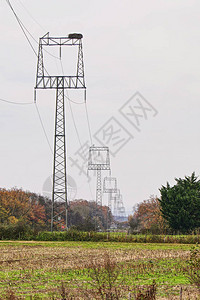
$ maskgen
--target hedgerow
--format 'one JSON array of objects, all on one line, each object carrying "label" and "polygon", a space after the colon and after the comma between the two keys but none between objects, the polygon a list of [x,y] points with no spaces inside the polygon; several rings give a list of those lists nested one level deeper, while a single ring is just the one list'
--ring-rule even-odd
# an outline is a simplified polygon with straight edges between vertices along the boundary
[{"label": "hedgerow", "polygon": [[60,232],[56,231],[52,232],[46,231],[37,232],[32,229],[24,223],[20,223],[15,224],[5,225],[0,225],[0,240],[24,240],[47,241],[76,241],[107,242],[119,242],[142,243],[173,243],[192,244],[196,244],[200,243],[200,234],[182,235],[157,235],[149,234],[143,235],[139,234],[135,235],[125,233],[109,232],[85,232],[72,229],[65,231]]}]

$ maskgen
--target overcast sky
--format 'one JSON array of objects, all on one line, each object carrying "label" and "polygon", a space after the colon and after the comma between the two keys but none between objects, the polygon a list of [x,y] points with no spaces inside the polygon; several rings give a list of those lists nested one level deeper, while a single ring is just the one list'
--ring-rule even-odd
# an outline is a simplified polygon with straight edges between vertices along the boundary
[{"label": "overcast sky", "polygon": [[[112,176],[116,176],[127,211],[131,211],[132,206],[153,194],[159,196],[159,188],[167,182],[174,184],[174,178],[189,175],[194,171],[200,175],[200,141],[199,137],[200,95],[200,67],[199,63],[200,43],[199,29],[200,25],[200,2],[193,0],[122,0],[89,0],[59,1],[47,0],[38,1],[10,0],[20,19],[36,40],[47,32],[52,36],[66,36],[73,31],[84,34],[83,42],[85,73],[87,88],[87,104],[94,144],[107,143],[112,153],[111,158]],[[17,187],[39,193],[43,192],[44,181],[52,174],[52,155],[40,124],[35,105],[16,105],[0,102],[0,188]],[[37,59],[23,34],[6,1],[2,0],[0,10],[0,34],[1,38],[0,59],[0,98],[17,102],[33,102],[33,91],[35,80]],[[71,165],[71,159],[77,159],[81,167],[81,159],[77,152],[80,147],[68,103],[66,103],[66,112],[68,173],[73,179],[77,186],[76,198],[92,199],[95,195],[95,177],[91,180],[90,187],[84,174],[80,175],[77,167]],[[51,146],[53,148],[55,92],[46,90],[37,92],[37,103]],[[82,145],[90,141],[84,105],[71,104]],[[82,94],[70,91],[69,96],[72,100],[82,102]],[[71,49],[63,61],[65,71],[68,67],[67,58],[70,62],[73,55]],[[108,138],[102,135],[109,128],[118,132]],[[59,61],[54,58],[48,62],[57,69]],[[36,52],[38,45],[31,39]],[[109,176],[104,171],[101,176]],[[147,109],[141,110],[140,104]],[[133,113],[141,116],[135,118]],[[108,200],[105,194],[104,203]]]}]

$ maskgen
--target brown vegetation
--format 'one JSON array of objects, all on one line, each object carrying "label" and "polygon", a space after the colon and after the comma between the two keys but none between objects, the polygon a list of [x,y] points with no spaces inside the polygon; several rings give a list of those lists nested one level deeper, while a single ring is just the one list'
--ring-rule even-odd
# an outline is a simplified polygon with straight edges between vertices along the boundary
[{"label": "brown vegetation", "polygon": [[[159,249],[152,250],[143,248],[105,249],[103,245],[99,248],[82,247],[81,244],[58,243],[56,247],[53,243],[46,246],[42,243],[18,243],[13,246],[0,246],[0,265],[1,285],[4,291],[1,290],[1,300],[8,299],[24,299],[24,295],[32,295],[32,299],[111,299],[135,299],[139,300],[144,299],[180,299],[180,286],[174,286],[177,296],[171,294],[171,289],[167,282],[163,285],[157,286],[152,280],[150,284],[140,284],[139,277],[145,278],[146,274],[157,274],[157,267],[162,260],[171,261],[180,261],[180,265],[176,264],[174,267],[177,274],[181,273],[182,267],[181,262],[185,262],[190,259],[190,251],[170,249],[163,250]],[[197,299],[198,295],[196,290],[188,286],[182,286],[182,300]],[[167,294],[167,289],[170,289],[169,297],[159,295],[155,292],[161,290]],[[165,266],[164,272],[170,273],[171,264]],[[69,278],[70,271],[73,275]],[[130,283],[125,282],[129,278]]]},{"label": "brown vegetation", "polygon": [[133,232],[142,232],[140,233],[150,232],[156,234],[162,234],[166,232],[167,228],[166,222],[165,221],[162,215],[161,210],[159,199],[157,197],[151,196],[150,199],[142,201],[142,202],[136,205],[134,210],[134,214],[129,216],[129,223],[131,228]]}]

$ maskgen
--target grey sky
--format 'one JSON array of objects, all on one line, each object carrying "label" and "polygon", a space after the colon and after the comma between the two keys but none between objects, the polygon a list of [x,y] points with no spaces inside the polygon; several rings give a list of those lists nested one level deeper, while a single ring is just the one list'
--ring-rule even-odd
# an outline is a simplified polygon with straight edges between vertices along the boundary
[{"label": "grey sky", "polygon": [[[200,42],[199,32],[200,22],[199,16],[200,2],[192,0],[151,0],[139,1],[131,0],[71,1],[61,0],[57,1],[49,0],[38,1],[12,0],[11,2],[21,20],[37,40],[48,31],[55,36],[66,35],[71,32],[80,32],[84,35],[83,43],[88,109],[93,135],[112,116],[135,137],[117,153],[116,157],[111,157],[112,175],[117,177],[126,208],[130,211],[134,204],[148,198],[150,194],[159,195],[158,189],[168,181],[173,184],[174,178],[189,175],[194,171],[199,175],[200,164],[199,155],[199,131],[200,89],[199,85],[200,71],[199,64]],[[0,167],[0,186],[9,188],[14,186],[41,193],[44,181],[52,172],[52,156],[42,131],[34,105],[20,106],[0,102],[0,138],[1,144]],[[1,25],[0,30],[1,37],[0,60],[0,98],[18,102],[32,102],[36,68],[36,59],[6,2],[2,0],[0,10]],[[153,106],[159,112],[155,117],[149,116],[147,120],[142,122],[140,133],[117,111],[138,90]],[[37,103],[50,141],[53,147],[55,95],[54,91],[38,91]],[[86,177],[79,175],[77,169],[68,163],[68,172],[76,182],[78,187],[77,198],[92,199]],[[82,144],[89,139],[85,110],[82,105],[72,105]],[[74,153],[80,148],[75,132],[69,108],[67,105],[67,123],[68,157],[74,157]],[[69,96],[76,101],[81,101],[80,95],[70,91]],[[91,181],[92,192],[95,196],[95,180]],[[33,42],[36,52],[38,46]],[[36,19],[40,27],[31,17]],[[25,8],[31,13],[30,17]]]}]

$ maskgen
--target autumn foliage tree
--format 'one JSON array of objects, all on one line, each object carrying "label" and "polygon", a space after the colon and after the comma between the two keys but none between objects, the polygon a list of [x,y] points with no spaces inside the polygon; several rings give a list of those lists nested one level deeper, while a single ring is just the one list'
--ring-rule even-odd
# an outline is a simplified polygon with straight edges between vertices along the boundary
[{"label": "autumn foliage tree", "polygon": [[[12,225],[23,224],[28,227],[28,226],[33,230],[39,231],[44,230],[49,230],[51,222],[51,200],[47,198],[37,194],[22,190],[22,189],[13,188],[8,190],[4,189],[0,189],[0,225]],[[109,208],[105,206],[100,206],[96,207],[96,203],[94,202],[83,200],[82,199],[70,202],[68,208],[68,227],[72,227],[78,230],[89,231],[95,230],[95,228],[102,230],[106,229],[107,225],[109,226],[112,220],[112,216],[111,212]]]},{"label": "autumn foliage tree", "polygon": [[136,205],[133,216],[129,216],[129,224],[133,231],[138,232],[147,232],[158,233],[162,233],[166,230],[166,225],[163,217],[161,211],[160,203],[158,198],[151,195],[150,199],[144,201]]},{"label": "autumn foliage tree", "polygon": [[21,219],[26,218],[29,210],[30,210],[30,206],[29,199],[25,192],[21,190],[13,189],[10,190],[2,189],[0,191],[0,205],[3,216],[1,222],[6,223],[16,223],[21,217]]},{"label": "autumn foliage tree", "polygon": [[94,201],[90,201],[79,199],[81,200],[75,200],[71,202],[70,201],[68,218],[69,223],[69,227],[74,227],[79,230],[87,231],[91,231],[96,229],[95,228],[102,230],[105,230],[107,227],[107,221],[108,223],[108,227],[112,221],[112,216],[111,212],[109,208],[105,206],[96,206],[96,204]]},{"label": "autumn foliage tree", "polygon": [[45,211],[45,207],[39,201],[36,195],[29,192],[26,192],[21,189],[14,188],[9,190],[4,189],[0,189],[0,220],[2,224],[15,224],[19,222],[19,221],[24,222],[28,225],[32,225],[32,227],[44,227],[45,223],[46,216]]}]

